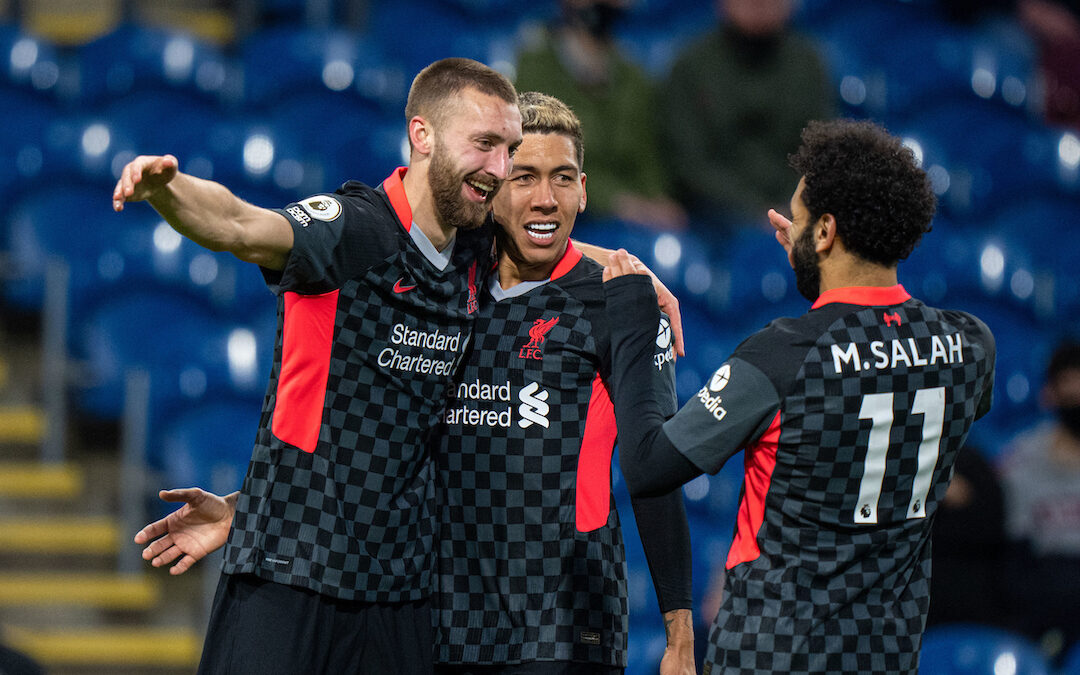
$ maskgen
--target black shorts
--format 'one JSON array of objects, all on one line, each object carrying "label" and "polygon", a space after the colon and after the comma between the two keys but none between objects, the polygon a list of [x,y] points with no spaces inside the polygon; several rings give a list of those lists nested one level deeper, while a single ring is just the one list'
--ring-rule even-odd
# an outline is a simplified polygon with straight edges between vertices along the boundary
[{"label": "black shorts", "polygon": [[390,673],[408,675],[432,675],[433,636],[430,602],[426,600],[408,603],[382,604],[338,600],[306,589],[270,582],[249,574],[233,575],[222,573],[216,592],[198,673],[202,675],[295,674],[359,675]]},{"label": "black shorts", "polygon": [[623,675],[623,668],[598,664],[560,661],[554,662],[539,661],[519,664],[507,665],[435,665],[435,675]]}]

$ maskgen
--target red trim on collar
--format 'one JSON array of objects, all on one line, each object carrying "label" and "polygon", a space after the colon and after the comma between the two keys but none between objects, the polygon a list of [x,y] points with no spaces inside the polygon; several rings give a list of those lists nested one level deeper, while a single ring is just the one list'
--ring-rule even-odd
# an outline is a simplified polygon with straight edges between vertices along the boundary
[{"label": "red trim on collar", "polygon": [[889,287],[845,287],[831,289],[821,294],[810,309],[815,309],[829,303],[841,303],[871,306],[882,306],[900,304],[912,298],[900,284]]},{"label": "red trim on collar", "polygon": [[392,174],[383,181],[383,187],[400,222],[406,232],[411,231],[412,221],[412,212],[405,191],[402,180],[408,167],[398,167]]},{"label": "red trim on collar", "polygon": [[570,240],[568,240],[566,249],[564,253],[550,275],[550,279],[554,280],[568,273],[578,262],[582,257],[582,253],[575,248]]}]

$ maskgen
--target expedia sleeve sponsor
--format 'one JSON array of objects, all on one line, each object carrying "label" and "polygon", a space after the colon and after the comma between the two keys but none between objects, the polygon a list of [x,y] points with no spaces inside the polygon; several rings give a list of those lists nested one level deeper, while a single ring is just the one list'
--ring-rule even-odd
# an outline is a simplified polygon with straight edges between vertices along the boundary
[{"label": "expedia sleeve sponsor", "polygon": [[718,471],[726,460],[752,441],[762,432],[777,411],[780,401],[773,384],[766,375],[752,365],[737,358],[732,358],[718,369],[704,384],[695,397],[691,399],[664,426],[665,433],[676,448],[698,467],[710,473]]}]

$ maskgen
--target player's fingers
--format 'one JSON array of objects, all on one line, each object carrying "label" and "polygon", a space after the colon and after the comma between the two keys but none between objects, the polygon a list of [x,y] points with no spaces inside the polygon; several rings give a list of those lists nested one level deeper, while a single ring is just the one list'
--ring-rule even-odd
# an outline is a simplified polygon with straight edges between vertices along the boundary
[{"label": "player's fingers", "polygon": [[174,546],[171,536],[166,535],[150,542],[142,551],[142,556],[144,560],[150,560],[159,556],[165,551]]},{"label": "player's fingers", "polygon": [[681,314],[678,301],[673,294],[671,297],[672,303],[668,308],[662,308],[668,315],[673,337],[675,344],[676,354],[681,357],[685,356],[685,345],[683,329],[681,321]]},{"label": "player's fingers", "polygon": [[768,213],[769,223],[776,229],[778,236],[778,240],[781,234],[790,242],[789,232],[792,225],[791,221],[774,209],[769,209]]},{"label": "player's fingers", "polygon": [[151,560],[151,565],[155,567],[160,567],[165,566],[184,555],[184,551],[175,545],[169,547]]},{"label": "player's fingers", "polygon": [[611,256],[610,265],[613,269],[615,277],[633,273],[633,267],[628,252],[624,249],[618,249]]},{"label": "player's fingers", "polygon": [[168,529],[164,518],[144,526],[134,537],[134,542],[138,544],[143,544],[155,539],[167,533]]},{"label": "player's fingers", "polygon": [[188,570],[197,562],[196,558],[189,555],[185,555],[174,565],[170,568],[169,573],[174,576],[182,574]]},{"label": "player's fingers", "polygon": [[183,488],[177,489],[163,490],[159,491],[159,498],[167,502],[178,503],[176,502],[193,503],[199,501],[205,496],[205,491],[199,488]]}]

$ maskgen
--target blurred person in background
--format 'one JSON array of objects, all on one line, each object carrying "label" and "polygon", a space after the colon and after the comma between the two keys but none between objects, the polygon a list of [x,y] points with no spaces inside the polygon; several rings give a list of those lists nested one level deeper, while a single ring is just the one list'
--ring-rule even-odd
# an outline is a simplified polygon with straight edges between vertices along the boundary
[{"label": "blurred person in background", "polygon": [[1057,634],[1057,647],[1064,648],[1080,639],[1080,342],[1070,340],[1059,344],[1049,360],[1042,396],[1043,405],[1054,413],[1054,417],[1018,435],[1003,452],[999,467],[1004,492],[1007,534],[1014,543],[1009,584],[1017,629],[1037,639]]},{"label": "blurred person in background", "polygon": [[962,622],[978,622],[1007,627],[1004,567],[1006,560],[1007,541],[1005,533],[1003,492],[995,469],[979,448],[968,445],[961,450],[956,462],[953,476],[937,514],[932,537],[932,555],[931,602],[926,625]]},{"label": "blurred person in background", "polygon": [[561,20],[544,34],[542,42],[519,53],[515,84],[519,90],[542,91],[565,102],[579,117],[590,147],[590,210],[594,215],[607,216],[660,229],[677,229],[686,226],[686,217],[684,209],[669,197],[669,183],[657,137],[655,88],[644,71],[627,59],[612,39],[612,29],[628,5],[627,0],[560,0]]},{"label": "blurred person in background", "polygon": [[761,214],[774,204],[785,202],[790,194],[790,171],[786,160],[791,148],[798,147],[801,131],[810,120],[830,118],[834,104],[830,79],[817,46],[810,39],[791,31],[792,0],[715,0],[719,22],[713,30],[685,47],[661,88],[659,117],[668,170],[674,181],[674,196],[688,208],[694,220],[707,226],[758,221]]},{"label": "blurred person in background", "polygon": [[1049,124],[1067,126],[1080,130],[1080,0],[939,0],[938,6],[948,19],[961,24],[975,24],[999,21],[1003,18],[1008,26],[1018,25],[1034,43],[1042,99],[1038,103],[1045,121]]}]

